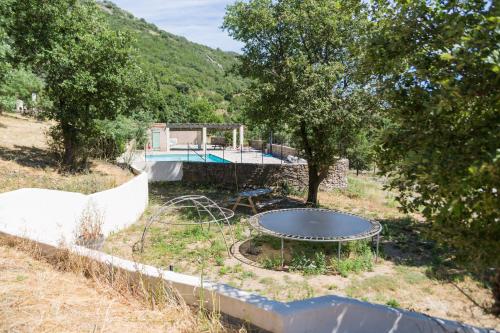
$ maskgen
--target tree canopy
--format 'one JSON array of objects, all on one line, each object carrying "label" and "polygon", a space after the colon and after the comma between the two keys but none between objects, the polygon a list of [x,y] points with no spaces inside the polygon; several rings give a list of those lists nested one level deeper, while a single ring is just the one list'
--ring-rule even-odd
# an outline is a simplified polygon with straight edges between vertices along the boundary
[{"label": "tree canopy", "polygon": [[308,203],[317,204],[318,185],[327,175],[331,166],[341,157],[346,155],[346,150],[352,145],[357,133],[370,114],[370,105],[367,92],[363,89],[357,73],[360,51],[357,44],[360,34],[368,28],[369,21],[360,1],[307,0],[303,1],[287,0],[254,0],[247,2],[239,1],[228,7],[223,26],[236,39],[244,43],[240,73],[256,82],[251,88],[252,104],[250,116],[271,125],[275,128],[286,127],[292,134],[294,143],[303,153],[309,165],[309,182]]},{"label": "tree canopy", "polygon": [[460,255],[472,260],[477,264],[500,265],[500,257],[491,250],[500,248],[499,198],[500,182],[500,107],[500,56],[499,49],[500,41],[499,20],[496,4],[479,1],[458,2],[438,1],[386,2],[381,1],[373,13],[378,26],[369,40],[370,66],[378,76],[379,92],[385,103],[385,114],[394,124],[385,131],[380,152],[381,171],[392,179],[391,186],[400,192],[399,200],[407,210],[419,210],[435,224],[434,234],[441,240],[454,246]]},{"label": "tree canopy", "polygon": [[[379,153],[379,165],[383,174],[389,176],[391,187],[398,190],[400,201],[406,211],[420,211],[432,224],[431,237],[449,248],[459,261],[473,271],[483,273],[487,268],[500,267],[500,195],[500,37],[498,3],[486,1],[398,1],[377,1],[372,14],[376,27],[367,39],[368,66],[377,78],[379,95],[384,103],[384,114],[389,118],[392,125],[384,131]],[[500,292],[500,269],[497,278],[497,292]],[[500,302],[495,310],[500,313]]]},{"label": "tree canopy", "polygon": [[29,64],[45,81],[47,95],[53,103],[52,107],[46,110],[48,116],[58,122],[58,130],[51,132],[60,135],[64,145],[64,163],[72,168],[85,165],[93,139],[99,136],[97,129],[97,120],[112,120],[119,114],[127,114],[141,109],[151,101],[146,89],[152,86],[133,61],[133,51],[130,34],[112,31],[105,22],[101,11],[95,2],[89,1],[67,0],[46,1],[34,0],[13,1],[11,6],[13,15],[9,30],[15,57],[18,63]]}]

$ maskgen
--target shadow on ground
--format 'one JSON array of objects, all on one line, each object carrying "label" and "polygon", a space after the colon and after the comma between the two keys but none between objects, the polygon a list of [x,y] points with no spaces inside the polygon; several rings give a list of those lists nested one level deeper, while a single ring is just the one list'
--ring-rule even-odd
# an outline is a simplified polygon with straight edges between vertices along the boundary
[{"label": "shadow on ground", "polygon": [[35,147],[31,147],[25,146],[15,145],[14,148],[9,148],[0,146],[0,159],[13,161],[22,166],[30,167],[35,168],[58,167],[58,164],[53,155],[49,151]]},{"label": "shadow on ground", "polygon": [[381,246],[381,251],[384,258],[393,262],[398,265],[426,267],[425,273],[429,278],[450,283],[467,298],[477,306],[482,308],[486,312],[490,311],[482,305],[476,302],[472,294],[461,288],[457,282],[462,280],[468,275],[488,288],[488,279],[485,275],[481,276],[475,275],[461,267],[455,261],[452,249],[440,247],[433,241],[429,240],[428,236],[431,232],[430,225],[407,217],[403,218],[381,220],[383,227]]}]

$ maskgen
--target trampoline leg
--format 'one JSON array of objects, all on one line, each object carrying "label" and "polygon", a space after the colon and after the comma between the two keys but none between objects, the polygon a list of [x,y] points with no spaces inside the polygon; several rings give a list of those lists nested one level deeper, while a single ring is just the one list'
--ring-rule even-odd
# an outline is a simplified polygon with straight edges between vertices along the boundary
[{"label": "trampoline leg", "polygon": [[338,261],[340,261],[341,257],[341,243],[339,240],[338,245]]},{"label": "trampoline leg", "polygon": [[379,244],[380,234],[377,234],[376,247],[376,256],[375,260],[376,264],[378,262],[379,250]]},{"label": "trampoline leg", "polygon": [[285,239],[281,238],[281,266],[283,269],[284,265],[284,240]]}]

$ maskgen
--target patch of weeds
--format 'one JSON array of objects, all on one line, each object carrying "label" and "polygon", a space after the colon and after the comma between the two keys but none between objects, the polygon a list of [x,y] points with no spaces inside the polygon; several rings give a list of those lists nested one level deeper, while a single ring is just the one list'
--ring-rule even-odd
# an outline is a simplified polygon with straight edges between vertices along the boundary
[{"label": "patch of weeds", "polygon": [[238,241],[241,241],[245,239],[246,237],[244,233],[244,227],[241,223],[237,223],[234,228],[235,232],[235,236]]},{"label": "patch of weeds", "polygon": [[400,306],[399,302],[397,300],[393,299],[389,299],[385,304],[388,306],[395,308],[399,308]]},{"label": "patch of weeds", "polygon": [[29,277],[22,275],[17,275],[16,278],[16,282],[20,282],[25,280]]},{"label": "patch of weeds", "polygon": [[254,277],[256,276],[254,272],[250,271],[242,271],[240,275],[241,279],[255,278]]},{"label": "patch of weeds", "polygon": [[390,208],[397,208],[399,207],[399,203],[395,198],[394,194],[387,192],[386,195],[385,205]]},{"label": "patch of weeds", "polygon": [[224,258],[221,256],[217,255],[215,258],[215,262],[217,266],[223,266],[224,264]]},{"label": "patch of weeds", "polygon": [[315,252],[313,256],[308,256],[302,252],[300,253],[293,253],[292,259],[290,263],[290,267],[292,271],[299,271],[306,275],[324,274],[327,271],[326,258],[325,254],[322,252]]},{"label": "patch of weeds", "polygon": [[[331,268],[334,271],[340,274],[341,276],[346,277],[351,273],[358,273],[364,271],[371,271],[373,268],[373,255],[370,248],[366,243],[360,242],[353,242],[352,248],[348,250],[351,251],[349,258],[338,260],[338,258],[332,258],[330,262]],[[357,245],[354,243],[358,243]]]},{"label": "patch of weeds", "polygon": [[226,251],[226,246],[224,242],[219,240],[212,240],[211,243],[209,250],[209,252],[211,256],[216,258],[218,257],[222,257]]},{"label": "patch of weeds", "polygon": [[307,281],[304,281],[303,285],[302,283],[302,288],[305,292],[305,296],[304,299],[309,298],[315,297],[314,290],[309,284]]},{"label": "patch of weeds", "polygon": [[419,271],[415,268],[413,268],[406,266],[399,265],[395,267],[396,272],[401,276],[404,281],[411,285],[415,285],[423,282],[429,279],[428,278],[424,273],[423,273]]},{"label": "patch of weeds", "polygon": [[335,192],[338,192],[352,199],[361,198],[366,196],[366,192],[367,182],[359,178],[350,176],[348,178],[348,185],[346,189],[336,189]]},{"label": "patch of weeds", "polygon": [[269,256],[271,257],[266,257],[261,259],[260,262],[263,267],[263,268],[270,269],[274,269],[281,268],[281,258],[278,256]]},{"label": "patch of weeds", "polygon": [[265,277],[261,279],[260,278],[259,283],[266,285],[269,285],[274,284],[275,280],[273,278],[269,277]]},{"label": "patch of weeds", "polygon": [[331,284],[327,286],[327,289],[331,291],[332,290],[336,290],[338,288],[335,284]]},{"label": "patch of weeds", "polygon": [[244,271],[242,266],[243,265],[239,263],[237,264],[236,265],[232,267],[232,273],[242,273]]},{"label": "patch of weeds", "polygon": [[364,279],[354,279],[346,289],[346,294],[350,297],[355,297],[357,298],[362,297],[371,292],[381,294],[396,290],[399,284],[398,280],[391,276],[385,275],[379,275],[371,277]]},{"label": "patch of weeds", "polygon": [[224,266],[220,268],[218,273],[219,273],[220,277],[221,276],[228,274],[231,270],[232,269],[228,266]]},{"label": "patch of weeds", "polygon": [[287,181],[283,181],[280,185],[280,194],[284,196],[291,196],[304,197],[306,193],[306,192],[305,188],[300,188],[292,185],[288,182]]}]

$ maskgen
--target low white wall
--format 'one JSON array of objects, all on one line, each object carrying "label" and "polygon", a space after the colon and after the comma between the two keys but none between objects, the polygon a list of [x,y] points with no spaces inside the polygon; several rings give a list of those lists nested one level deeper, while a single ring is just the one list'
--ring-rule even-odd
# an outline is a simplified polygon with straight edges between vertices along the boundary
[{"label": "low white wall", "polygon": [[[324,332],[349,333],[386,332],[395,333],[430,332],[437,333],[492,333],[496,331],[464,325],[460,323],[427,316],[422,314],[337,296],[327,296],[312,298],[300,301],[285,303],[271,300],[265,297],[240,290],[224,284],[203,281],[198,277],[163,270],[155,267],[134,262],[82,247],[73,245],[68,248],[72,252],[103,264],[110,269],[130,272],[129,282],[140,284],[146,279],[149,283],[165,284],[174,288],[187,304],[200,305],[201,296],[203,296],[204,308],[217,310],[232,317],[252,324],[267,331],[281,333],[320,333]],[[48,246],[42,242],[37,242],[43,254],[50,256],[57,252],[52,244]],[[7,238],[11,236],[0,231],[0,236]],[[143,279],[133,279],[134,275]]]},{"label": "low white wall", "polygon": [[37,242],[46,252],[60,245],[61,240],[65,240],[70,251],[105,264],[111,269],[118,269],[129,272],[133,275],[139,273],[157,283],[166,283],[175,288],[188,304],[198,305],[201,292],[207,308],[214,306],[223,313],[250,323],[263,329],[274,332],[345,332],[354,333],[377,332],[398,332],[479,333],[494,332],[428,316],[421,314],[336,296],[327,296],[286,303],[271,300],[265,297],[247,292],[222,284],[202,281],[197,277],[162,270],[158,268],[133,262],[71,244],[77,224],[82,212],[90,203],[100,208],[104,216],[104,233],[106,234],[134,223],[148,205],[148,178],[145,172],[117,188],[89,195],[40,189],[26,189],[0,194],[0,233],[5,237],[19,237]]},{"label": "low white wall", "polygon": [[124,228],[136,222],[148,205],[148,181],[147,174],[142,173],[126,183],[112,189],[89,195],[77,193],[43,189],[27,188],[0,194],[0,231],[57,246],[60,242],[69,243],[74,242],[77,227],[83,212],[87,207],[95,207],[103,218],[103,233],[106,237],[110,233]]},{"label": "low white wall", "polygon": [[175,181],[180,181],[183,177],[183,163],[176,161],[136,161],[133,163],[133,167],[146,173],[150,182]]}]

